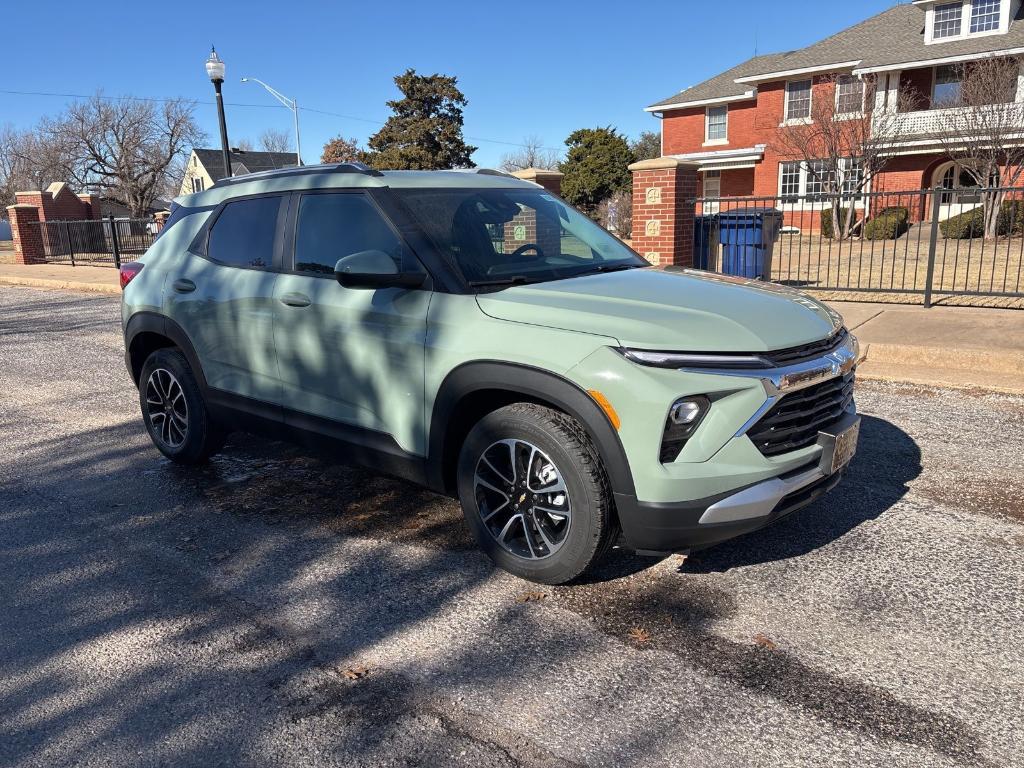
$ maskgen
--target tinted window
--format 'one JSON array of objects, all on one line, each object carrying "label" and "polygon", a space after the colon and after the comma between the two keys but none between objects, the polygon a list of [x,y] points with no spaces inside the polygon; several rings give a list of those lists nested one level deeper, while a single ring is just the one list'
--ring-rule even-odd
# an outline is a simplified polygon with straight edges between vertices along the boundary
[{"label": "tinted window", "polygon": [[305,194],[300,201],[295,242],[295,270],[306,272],[333,275],[337,261],[346,256],[368,250],[382,251],[393,258],[399,271],[416,269],[402,242],[375,207],[363,194]]},{"label": "tinted window", "polygon": [[210,258],[228,265],[257,268],[270,268],[273,263],[273,254],[278,214],[282,197],[263,197],[237,201],[226,204],[210,231],[207,254]]}]

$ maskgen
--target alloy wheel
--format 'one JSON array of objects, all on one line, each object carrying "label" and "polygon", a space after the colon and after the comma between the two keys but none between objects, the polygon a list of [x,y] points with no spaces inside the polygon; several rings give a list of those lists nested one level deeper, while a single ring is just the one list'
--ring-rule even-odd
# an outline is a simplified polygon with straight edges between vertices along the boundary
[{"label": "alloy wheel", "polygon": [[177,449],[185,442],[188,432],[188,408],[181,385],[173,374],[166,369],[158,368],[151,373],[146,384],[146,403],[150,421],[160,441],[170,448]]},{"label": "alloy wheel", "polygon": [[474,490],[478,512],[484,525],[498,544],[508,552],[518,557],[534,560],[549,557],[559,550],[566,540],[571,522],[571,503],[564,479],[552,460],[536,446],[524,440],[508,439],[493,443],[482,453],[477,462],[474,479]]}]

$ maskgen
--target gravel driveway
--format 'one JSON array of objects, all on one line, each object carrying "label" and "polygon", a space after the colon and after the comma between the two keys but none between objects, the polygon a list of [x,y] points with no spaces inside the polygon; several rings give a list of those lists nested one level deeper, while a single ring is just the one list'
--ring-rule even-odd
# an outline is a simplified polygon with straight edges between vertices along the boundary
[{"label": "gravel driveway", "polygon": [[467,538],[456,503],[395,480],[327,463],[284,445],[238,436],[204,469],[176,468],[152,449],[138,414],[137,395],[122,362],[116,298],[0,287],[0,765],[543,766],[1024,765],[1024,398],[878,384],[859,385],[863,440],[848,479],[831,495],[771,529],[690,557],[651,561],[617,550],[589,584],[542,589],[493,569]]}]

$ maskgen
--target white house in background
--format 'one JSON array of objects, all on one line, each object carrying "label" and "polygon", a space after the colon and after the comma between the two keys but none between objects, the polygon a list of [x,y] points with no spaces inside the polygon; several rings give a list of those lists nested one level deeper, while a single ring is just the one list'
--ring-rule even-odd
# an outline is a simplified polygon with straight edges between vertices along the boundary
[{"label": "white house in background", "polygon": [[[186,171],[179,194],[189,194],[207,189],[217,181],[229,175],[225,171],[221,149],[196,148],[192,151],[186,166]],[[249,151],[236,148],[231,150],[229,158],[235,176],[262,171],[296,166],[296,154],[292,152],[277,152]]]}]

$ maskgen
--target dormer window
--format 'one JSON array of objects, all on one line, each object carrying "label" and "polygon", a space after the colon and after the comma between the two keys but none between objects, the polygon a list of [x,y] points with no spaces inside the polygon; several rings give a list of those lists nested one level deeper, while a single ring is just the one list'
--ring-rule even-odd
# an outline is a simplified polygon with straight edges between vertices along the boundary
[{"label": "dormer window", "polygon": [[959,2],[936,5],[934,10],[933,39],[939,39],[960,36],[962,28],[963,4]]},{"label": "dormer window", "polygon": [[949,0],[914,0],[925,7],[927,13],[925,29],[925,44],[931,44],[963,39],[977,35],[1005,34],[1008,30],[1011,5],[1010,0],[957,0],[953,2]]},{"label": "dormer window", "polygon": [[1002,0],[973,0],[971,11],[970,32],[975,33],[996,30],[1000,27],[1001,4]]}]

